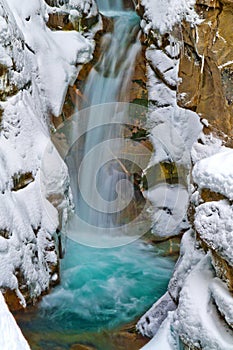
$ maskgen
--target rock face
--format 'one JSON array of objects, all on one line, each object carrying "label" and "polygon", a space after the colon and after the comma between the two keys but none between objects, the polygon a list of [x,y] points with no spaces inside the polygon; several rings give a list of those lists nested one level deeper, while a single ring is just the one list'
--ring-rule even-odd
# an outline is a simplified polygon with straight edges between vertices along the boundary
[{"label": "rock face", "polygon": [[183,23],[182,30],[183,42],[184,44],[181,56],[179,74],[181,81],[178,87],[178,104],[183,107],[196,111],[202,118],[206,118],[212,127],[216,132],[224,133],[230,137],[232,136],[233,122],[233,82],[232,78],[233,74],[233,36],[231,28],[231,24],[233,20],[233,6],[231,1],[215,1],[198,0],[196,4],[196,10],[202,21],[199,25],[192,29],[189,24]]}]

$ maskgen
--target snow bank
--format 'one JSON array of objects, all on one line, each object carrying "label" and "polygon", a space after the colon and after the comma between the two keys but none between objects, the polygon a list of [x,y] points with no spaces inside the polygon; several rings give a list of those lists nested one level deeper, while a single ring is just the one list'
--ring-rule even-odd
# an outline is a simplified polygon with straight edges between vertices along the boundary
[{"label": "snow bank", "polygon": [[8,308],[4,300],[2,293],[0,291],[0,349],[5,350],[30,350],[30,348],[27,342],[24,338],[20,330]]},{"label": "snow bank", "polygon": [[220,150],[220,152],[209,157],[201,160],[195,165],[193,172],[193,178],[195,183],[198,184],[199,188],[207,188],[213,191],[224,195],[231,200],[233,199],[233,169],[232,165],[233,163],[233,149],[222,147]]}]

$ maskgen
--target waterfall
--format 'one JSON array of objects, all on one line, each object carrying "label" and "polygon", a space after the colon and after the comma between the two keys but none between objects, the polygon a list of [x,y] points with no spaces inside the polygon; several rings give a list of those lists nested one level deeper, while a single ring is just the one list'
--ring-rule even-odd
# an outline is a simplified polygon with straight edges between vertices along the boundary
[{"label": "waterfall", "polygon": [[97,4],[100,11],[111,11],[109,10],[119,11],[123,10],[123,7],[122,0],[97,0]]},{"label": "waterfall", "polygon": [[[81,219],[88,223],[97,227],[111,228],[115,226],[118,219],[118,214],[121,210],[122,195],[124,195],[124,201],[128,203],[133,194],[133,185],[130,181],[126,173],[121,169],[120,162],[104,162],[111,147],[111,139],[122,138],[122,126],[117,126],[114,124],[106,125],[102,127],[93,128],[97,117],[100,125],[104,125],[105,114],[109,113],[114,115],[114,111],[108,109],[108,106],[103,105],[98,111],[98,117],[95,108],[89,108],[86,118],[87,127],[90,131],[86,133],[81,157],[82,161],[82,167],[73,159],[80,150],[74,147],[67,159],[68,164],[75,176],[72,175],[72,182],[71,184],[76,211]],[[91,70],[88,76],[83,94],[86,97],[82,107],[85,108],[106,103],[122,101],[128,101],[129,87],[135,66],[135,61],[141,47],[140,39],[139,20],[138,16],[133,12],[121,13],[117,17],[115,12],[113,19],[114,25],[113,33],[106,33],[102,38],[100,44],[100,56],[98,61]],[[92,157],[86,155],[93,149],[102,144],[101,152],[94,152]],[[104,145],[104,141],[109,141],[110,143]],[[95,192],[95,183],[97,188]]]},{"label": "waterfall", "polygon": [[85,88],[84,93],[89,105],[93,105],[110,102],[116,102],[120,100],[120,96],[124,96],[126,92],[127,87],[130,82],[134,68],[134,61],[141,47],[139,36],[141,34],[136,34],[139,30],[139,19],[137,15],[131,11],[114,19],[114,28],[113,33],[108,33],[104,35],[101,41],[100,56],[99,60],[90,73]]}]

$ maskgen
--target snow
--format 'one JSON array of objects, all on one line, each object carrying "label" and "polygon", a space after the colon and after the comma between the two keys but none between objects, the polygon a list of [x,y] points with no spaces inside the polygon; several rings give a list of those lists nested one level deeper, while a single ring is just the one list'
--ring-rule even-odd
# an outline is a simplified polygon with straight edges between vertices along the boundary
[{"label": "snow", "polygon": [[210,284],[211,284],[214,277],[214,271],[211,263],[211,259],[208,253],[192,270],[185,281],[180,294],[179,305],[176,312],[174,314],[173,326],[175,331],[190,344],[204,350],[233,350],[233,332],[221,320],[218,315],[216,308],[211,302]]},{"label": "snow", "polygon": [[[56,265],[57,259],[54,250],[50,251],[47,248],[52,240],[52,236],[55,231],[58,224],[56,210],[51,204],[48,204],[53,212],[54,221],[52,223],[45,210],[41,196],[39,178],[36,178],[34,182],[28,185],[23,191],[9,192],[0,195],[0,217],[1,227],[12,233],[8,239],[1,238],[1,241],[5,240],[4,249],[1,249],[2,253],[0,256],[0,282],[1,286],[10,288],[19,292],[19,288],[17,279],[15,275],[15,270],[20,266],[25,282],[30,291],[31,297],[36,297],[49,287],[50,271],[48,268],[48,262],[53,261]],[[21,295],[20,299],[23,306],[25,306],[25,300]],[[35,236],[35,229],[38,229]]]},{"label": "snow", "polygon": [[233,206],[229,204],[227,200],[221,200],[223,201],[209,202],[205,203],[198,206],[196,210],[195,221],[195,226],[197,231],[202,239],[206,242],[208,246],[215,250],[220,256],[228,261],[233,266],[233,258],[232,254],[233,246],[233,224],[232,220],[233,214]]},{"label": "snow", "polygon": [[156,50],[152,48],[149,48],[146,52],[146,57],[147,61],[151,64],[154,69],[158,70],[166,83],[172,87],[176,87],[176,86],[178,82],[178,60],[170,57],[160,50]]},{"label": "snow", "polygon": [[215,192],[222,194],[231,200],[233,199],[233,166],[232,168],[233,160],[233,150],[229,148],[223,147],[220,150],[220,152],[211,156],[201,160],[196,164],[193,170],[193,178],[195,183],[198,184],[199,188],[207,188]]},{"label": "snow", "polygon": [[49,107],[54,115],[58,116],[61,112],[68,85],[73,83],[77,75],[77,64],[85,63],[92,58],[92,54],[93,48],[89,41],[76,31],[62,32],[64,31],[51,31],[46,25],[43,18],[46,16],[45,7],[42,0],[35,0],[31,2],[24,0],[19,3],[17,0],[7,0],[13,12],[18,25],[23,32],[25,41],[36,57],[40,79],[40,83],[44,89],[49,103]]},{"label": "snow", "polygon": [[90,18],[98,15],[98,10],[97,5],[95,0],[65,0],[58,2],[57,7],[59,4],[59,8],[53,8],[55,7],[49,8],[48,6],[48,11],[52,13],[54,13],[54,11],[59,12],[59,10],[62,11],[68,12],[72,16],[75,18],[81,18],[83,17]]},{"label": "snow", "polygon": [[162,323],[167,317],[169,312],[175,310],[177,306],[176,305],[172,299],[168,292],[158,300],[141,318],[138,322],[136,327],[139,332],[144,336],[150,337],[151,338],[156,334],[160,327]]},{"label": "snow", "polygon": [[[149,118],[149,124],[152,135],[152,141],[156,150],[154,159],[151,162],[155,164],[169,157],[153,136],[153,130],[160,124],[164,124],[166,131],[162,134],[167,136],[171,132],[170,140],[171,148],[167,151],[172,152],[172,158],[176,163],[184,165],[188,168],[190,167],[190,153],[193,145],[201,131],[203,126],[200,122],[199,117],[196,113],[179,107],[177,104],[176,88],[179,81],[178,73],[179,69],[179,56],[181,48],[181,44],[171,33],[175,23],[180,25],[183,19],[185,19],[193,24],[198,23],[198,17],[194,10],[195,0],[142,0],[141,3],[145,10],[142,25],[144,32],[147,33],[152,29],[157,40],[157,48],[153,44],[146,50],[148,83],[147,84],[149,101],[151,102],[151,106],[152,112]],[[163,47],[162,35],[169,32],[169,39],[170,45]],[[168,143],[166,138],[164,144]]]},{"label": "snow", "polygon": [[165,319],[156,335],[157,336],[154,336],[152,340],[142,348],[140,349],[143,350],[153,350],[157,349],[166,350],[180,350],[178,341],[175,336],[174,337],[171,333],[171,323],[173,316],[173,312],[169,312],[169,316]]},{"label": "snow", "polygon": [[171,32],[176,23],[180,24],[183,19],[191,23],[193,27],[195,23],[199,23],[198,17],[194,10],[195,0],[142,0],[141,3],[145,10],[144,15],[144,19],[147,21],[143,30],[147,33],[152,29],[158,30],[161,34],[165,34],[167,32]]},{"label": "snow", "polygon": [[178,75],[179,61],[177,57],[180,51],[180,44],[170,35],[170,44],[164,49],[160,49],[152,45],[146,50],[147,66],[147,75],[148,81],[147,85],[151,111],[148,120],[148,126],[151,136],[150,138],[153,144],[155,152],[152,156],[149,166],[145,173],[151,168],[161,162],[175,163],[178,173],[178,185],[159,185],[154,188],[150,188],[148,192],[145,192],[145,196],[151,201],[153,206],[151,212],[154,224],[153,228],[153,232],[157,235],[165,237],[169,235],[179,234],[184,229],[189,227],[186,216],[187,207],[189,199],[189,188],[184,185],[188,183],[188,176],[191,165],[190,153],[193,145],[196,141],[203,127],[199,120],[199,116],[195,113],[181,108],[177,105],[176,92],[176,86],[179,80]]},{"label": "snow", "polygon": [[212,282],[210,286],[210,290],[212,297],[214,300],[220,312],[223,316],[228,324],[229,324],[231,328],[233,325],[233,300],[232,295],[229,291],[228,287],[227,286],[223,281],[218,278],[215,278]]},{"label": "snow", "polygon": [[196,242],[194,230],[190,229],[184,233],[181,243],[180,250],[180,256],[176,264],[173,275],[169,283],[168,289],[170,294],[174,300],[178,302],[180,294],[180,292],[189,273],[198,263],[204,256],[204,251],[198,247],[198,243]]},{"label": "snow", "polygon": [[198,137],[199,142],[195,142],[191,150],[191,157],[194,164],[201,160],[205,158],[207,158],[215,154],[220,152],[223,146],[222,145],[222,140],[218,139],[211,134],[210,135],[206,135],[202,132],[201,132]]},{"label": "snow", "polygon": [[181,255],[176,267],[174,276],[169,285],[168,292],[175,300],[179,300],[178,307],[174,310],[170,312],[158,330],[157,324],[158,318],[154,317],[154,307],[145,315],[154,325],[149,324],[150,336],[155,334],[152,340],[142,349],[148,350],[156,348],[166,350],[176,350],[180,349],[180,340],[185,339],[186,343],[199,349],[208,350],[233,350],[233,331],[229,329],[228,325],[219,316],[219,310],[230,325],[232,321],[231,311],[232,307],[232,297],[225,284],[216,277],[212,264],[211,255],[204,252],[198,245],[191,229],[182,237]]},{"label": "snow", "polygon": [[4,300],[2,293],[0,291],[0,349],[5,350],[30,350],[30,348],[27,342],[24,338],[20,330],[8,308]]},{"label": "snow", "polygon": [[164,51],[161,49],[155,48],[152,44],[148,50],[147,48],[146,55],[149,63],[147,65],[147,73],[148,81],[147,85],[148,91],[148,95],[152,111],[149,117],[148,125],[151,131],[153,144],[156,151],[154,157],[151,161],[151,165],[170,158],[178,164],[185,165],[188,169],[190,166],[190,153],[193,145],[196,141],[203,127],[199,120],[199,116],[194,112],[180,108],[177,104],[176,91],[175,87],[178,82],[178,73],[179,59],[169,57],[171,52],[177,55],[180,49],[178,43],[174,41],[174,37],[170,36],[171,46]]},{"label": "snow", "polygon": [[[211,134],[205,135],[202,130],[203,126],[208,127],[208,121],[204,119],[200,120],[199,116],[194,112],[180,108],[177,104],[176,86],[180,82],[178,77],[180,44],[171,34],[175,26],[180,25],[183,19],[191,23],[192,27],[201,22],[194,10],[195,0],[141,0],[142,5],[145,11],[141,26],[144,32],[154,36],[156,45],[152,45],[146,50],[147,65],[148,91],[151,110],[148,123],[155,152],[151,160],[149,167],[156,165],[160,162],[173,162],[187,170],[191,169],[191,161],[195,165],[192,173],[195,186],[190,186],[187,190],[187,199],[180,196],[168,184],[165,192],[161,184],[149,190],[146,194],[153,204],[152,215],[155,222],[154,231],[164,235],[173,219],[186,212],[187,207],[183,206],[183,202],[191,200],[196,208],[194,227],[202,240],[233,267],[232,253],[233,249],[232,203],[228,200],[201,204],[200,189],[206,188],[219,193],[231,200],[233,199],[233,175],[232,170],[233,150],[223,146],[222,142]],[[183,348],[182,340],[190,347],[207,350],[228,350],[233,349],[233,331],[228,327],[232,325],[232,296],[223,282],[217,278],[212,263],[212,256],[200,247],[200,241],[196,239],[194,231],[190,229],[183,236],[181,246],[180,256],[169,284],[167,293],[142,317],[137,326],[139,331],[143,334],[154,338],[142,350],[153,349],[174,350]],[[177,309],[164,314],[160,312],[160,305],[168,296],[178,304]],[[166,33],[170,34],[167,38],[171,43],[164,49],[162,37]],[[173,212],[170,219],[166,210],[173,208],[178,209]],[[177,187],[182,187],[183,181]]]},{"label": "snow", "polygon": [[153,228],[152,232],[157,235],[161,237],[166,237],[166,236],[179,234],[181,230],[189,227],[189,224],[187,222],[186,213],[188,204],[189,196],[187,189],[181,185],[171,185],[164,183],[162,183],[144,192],[144,196],[152,202],[151,215],[152,213]]}]

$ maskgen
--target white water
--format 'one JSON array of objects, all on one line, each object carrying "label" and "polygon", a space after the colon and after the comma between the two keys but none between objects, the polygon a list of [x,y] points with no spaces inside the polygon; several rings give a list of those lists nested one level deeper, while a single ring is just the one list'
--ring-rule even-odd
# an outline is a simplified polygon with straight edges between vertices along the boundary
[{"label": "white water", "polygon": [[[167,286],[174,263],[171,259],[160,257],[160,251],[158,247],[154,247],[141,241],[122,247],[104,250],[85,247],[68,240],[67,245],[67,253],[62,261],[61,285],[55,288],[49,295],[45,296],[40,304],[37,315],[31,318],[27,318],[23,324],[23,330],[34,331],[43,335],[47,332],[54,332],[68,334],[73,331],[78,333],[111,329],[123,323],[127,323],[140,315],[151,306],[152,302],[163,294]],[[53,349],[57,347],[47,344],[42,349]],[[110,347],[104,350],[112,349]]]}]

